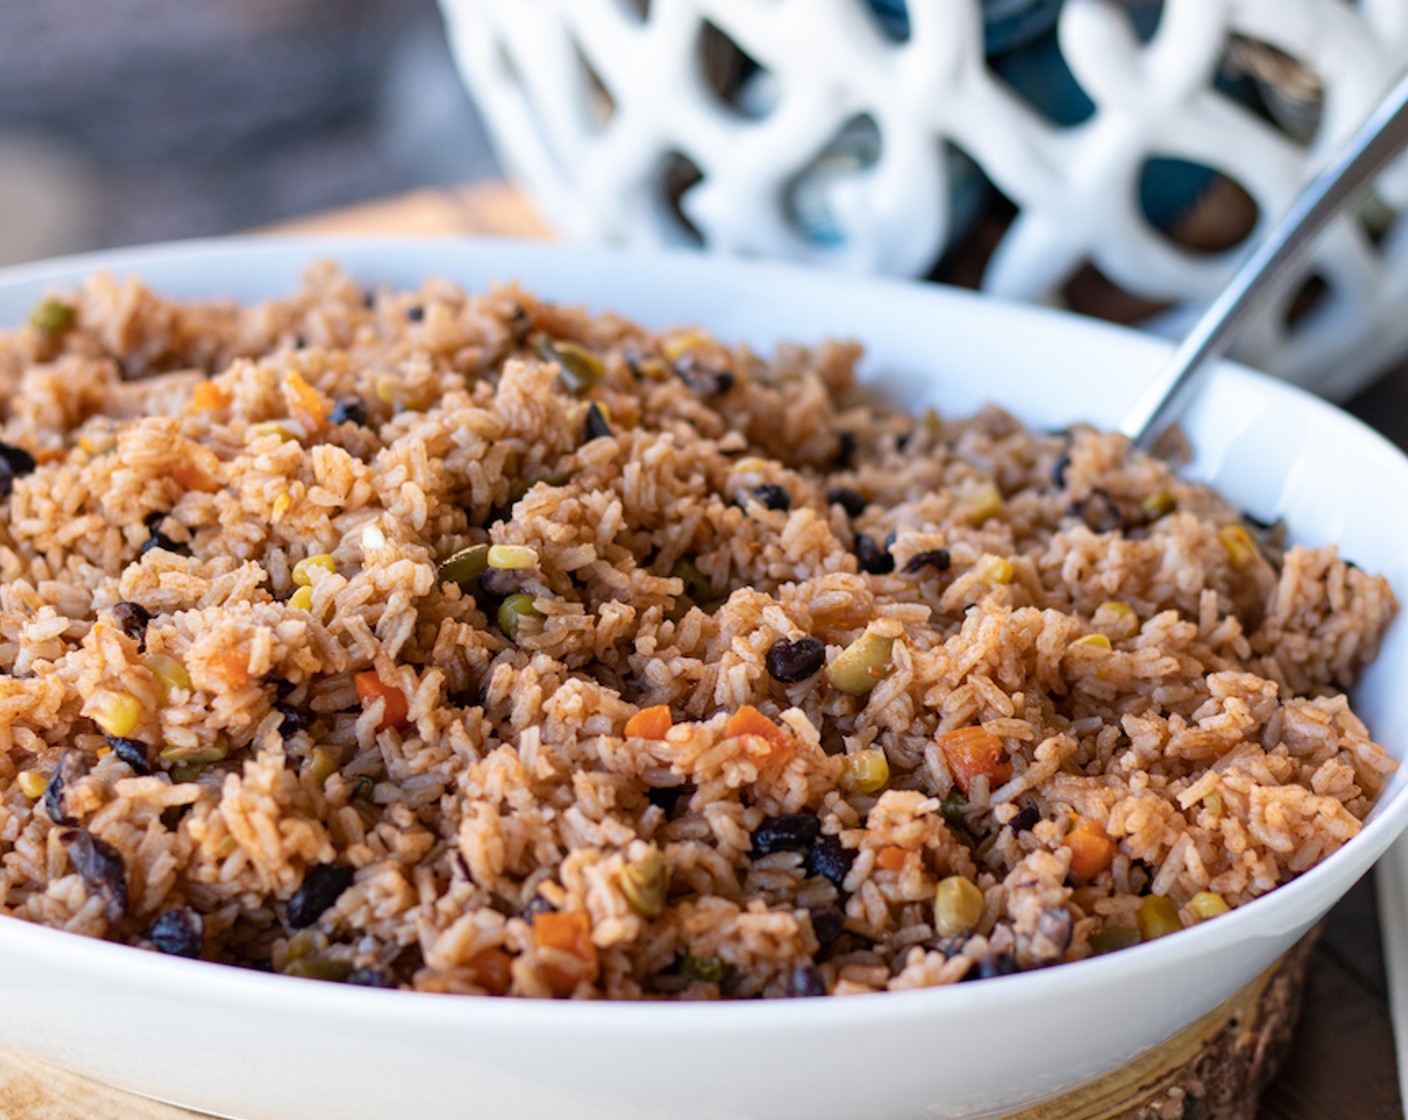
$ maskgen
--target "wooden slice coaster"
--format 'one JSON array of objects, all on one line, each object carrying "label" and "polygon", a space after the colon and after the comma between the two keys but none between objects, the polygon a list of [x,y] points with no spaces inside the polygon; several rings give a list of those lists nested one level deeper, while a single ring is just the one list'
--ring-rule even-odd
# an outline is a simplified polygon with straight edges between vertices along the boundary
[{"label": "wooden slice coaster", "polygon": [[[1232,999],[1142,1059],[1081,1090],[1023,1113],[1010,1120],[1241,1120],[1252,1115],[1257,1096],[1274,1075],[1285,1052],[1298,1014],[1306,969],[1314,933]],[[196,1113],[138,1097],[0,1048],[0,1120],[192,1120]]]}]

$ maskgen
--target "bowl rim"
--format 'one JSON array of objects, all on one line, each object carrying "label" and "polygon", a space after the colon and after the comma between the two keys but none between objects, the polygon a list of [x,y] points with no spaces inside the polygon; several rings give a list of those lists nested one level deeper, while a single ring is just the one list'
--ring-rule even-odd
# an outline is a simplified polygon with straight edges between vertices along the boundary
[{"label": "bowl rim", "polygon": [[[305,981],[214,962],[183,959],[0,915],[0,950],[20,950],[56,960],[56,967],[93,974],[120,970],[128,982],[151,980],[157,989],[198,985],[207,996],[243,1003],[256,1000],[274,1015],[377,1015],[379,1027],[398,1021],[448,1029],[483,1026],[526,1033],[578,1031],[585,1026],[615,1035],[664,1030],[719,1035],[758,1030],[826,1030],[828,1026],[920,1022],[963,1013],[980,1000],[986,1011],[1019,1008],[1034,1000],[1077,1000],[1087,985],[1116,986],[1147,972],[1177,968],[1219,945],[1255,940],[1294,923],[1303,897],[1356,863],[1370,864],[1360,853],[1373,846],[1385,847],[1408,826],[1408,783],[1376,805],[1358,836],[1306,872],[1215,920],[1119,952],[980,982],[822,1000],[748,1000],[740,1001],[479,999]],[[945,285],[823,271],[786,263],[731,259],[680,250],[606,248],[505,238],[414,235],[313,235],[266,234],[194,239],[75,254],[0,268],[0,298],[20,288],[40,294],[48,284],[70,284],[98,270],[137,275],[153,267],[195,263],[273,268],[295,254],[303,266],[326,256],[354,273],[357,266],[339,259],[350,251],[389,255],[427,254],[423,276],[443,275],[436,258],[444,252],[487,252],[505,260],[542,265],[553,257],[578,266],[684,270],[715,286],[741,278],[778,292],[824,291],[828,298],[862,290],[900,295],[910,301],[955,302],[1076,334],[1106,335],[1134,354],[1171,354],[1173,343],[1121,326]],[[1408,481],[1408,456],[1382,435],[1340,409],[1299,388],[1234,362],[1218,361],[1208,383],[1239,383],[1312,415]],[[258,284],[268,299],[280,295],[272,275]]]}]

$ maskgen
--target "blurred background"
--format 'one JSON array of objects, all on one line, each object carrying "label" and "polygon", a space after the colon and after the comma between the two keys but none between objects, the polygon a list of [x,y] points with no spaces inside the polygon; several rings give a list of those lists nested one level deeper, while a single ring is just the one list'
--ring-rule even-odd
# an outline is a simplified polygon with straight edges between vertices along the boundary
[{"label": "blurred background", "polygon": [[185,0],[45,0],[0,4],[0,265],[83,249],[250,229],[307,213],[412,189],[492,177],[497,169],[485,135],[452,64],[434,0],[247,0],[195,4]]}]

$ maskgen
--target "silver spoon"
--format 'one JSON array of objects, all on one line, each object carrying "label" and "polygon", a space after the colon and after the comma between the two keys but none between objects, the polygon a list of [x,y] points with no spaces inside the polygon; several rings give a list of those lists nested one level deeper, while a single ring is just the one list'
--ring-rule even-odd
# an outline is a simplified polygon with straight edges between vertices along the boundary
[{"label": "silver spoon", "polygon": [[1304,189],[1287,212],[1279,219],[1190,331],[1162,372],[1143,392],[1119,428],[1137,446],[1147,449],[1182,413],[1211,367],[1211,360],[1221,356],[1240,328],[1261,309],[1268,297],[1283,288],[1293,267],[1328,223],[1365,193],[1375,177],[1408,145],[1408,80],[1405,76],[1320,174]]}]

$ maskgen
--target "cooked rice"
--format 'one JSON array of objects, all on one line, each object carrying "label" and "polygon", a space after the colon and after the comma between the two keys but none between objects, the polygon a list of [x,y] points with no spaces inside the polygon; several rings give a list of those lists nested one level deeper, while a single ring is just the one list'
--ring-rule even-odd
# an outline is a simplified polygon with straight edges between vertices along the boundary
[{"label": "cooked rice", "polygon": [[[623,998],[730,998],[917,988],[1085,957],[1101,934],[1137,928],[1144,896],[1168,896],[1191,925],[1198,891],[1241,905],[1306,870],[1354,836],[1394,766],[1343,697],[1397,609],[1388,585],[1323,548],[1291,547],[1115,434],[1030,432],[995,408],[963,421],[894,412],[853,384],[854,344],[782,347],[770,362],[692,329],[653,334],[620,319],[549,305],[512,286],[477,295],[434,280],[417,292],[364,291],[330,266],[318,266],[297,296],[252,308],[162,300],[135,281],[95,277],[70,297],[78,325],[57,338],[31,326],[0,336],[3,441],[33,453],[39,467],[14,479],[0,545],[0,912],[91,936],[262,968],[444,992]],[[838,691],[821,671],[786,685],[768,674],[766,654],[780,638],[818,637],[829,661],[864,633],[894,638],[889,673],[861,697]],[[808,813],[854,862],[809,875],[807,850],[753,851],[760,825]],[[437,578],[437,563],[478,542],[529,546],[538,564],[464,587]],[[999,738],[1009,768],[972,777],[963,803],[940,735],[979,725]],[[532,345],[537,336],[579,342],[605,361],[605,379],[580,397]],[[935,884],[956,874],[982,888],[983,915],[955,937],[935,931]],[[133,739],[153,762],[143,777],[93,722],[117,691],[140,705]],[[890,777],[882,792],[843,792],[843,755],[883,749]],[[1116,843],[1108,869],[1074,875],[1070,834],[1094,822]],[[632,904],[656,852],[669,870],[662,912]],[[628,718],[667,704],[674,723],[663,740],[625,736]],[[510,641],[494,619],[499,598],[512,590],[535,596]],[[311,574],[309,609],[290,604],[297,561],[322,553],[336,564]],[[781,731],[730,736],[725,725],[751,704]],[[884,575],[857,572],[858,532],[886,567]],[[589,400],[601,403],[609,436],[584,441]],[[335,402],[361,402],[367,422],[325,420]],[[151,613],[143,634],[113,613],[121,600]],[[154,654],[178,660],[190,686],[158,678]],[[867,502],[854,519],[826,493],[841,485]],[[362,696],[357,675],[371,669],[383,683]],[[103,844],[126,874],[104,875]]]}]

